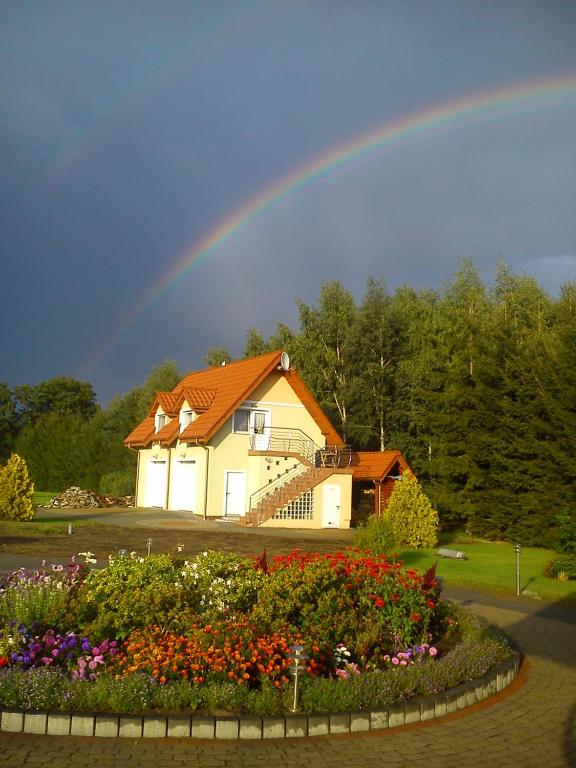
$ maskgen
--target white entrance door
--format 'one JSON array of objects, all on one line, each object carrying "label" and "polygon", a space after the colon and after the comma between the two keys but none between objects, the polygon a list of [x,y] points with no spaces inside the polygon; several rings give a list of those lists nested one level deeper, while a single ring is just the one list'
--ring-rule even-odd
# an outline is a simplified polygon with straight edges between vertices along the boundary
[{"label": "white entrance door", "polygon": [[172,467],[172,471],[170,489],[170,509],[177,510],[185,510],[194,511],[196,507],[196,462],[193,460],[177,460]]},{"label": "white entrance door", "polygon": [[167,466],[166,461],[152,460],[148,462],[147,469],[145,500],[145,507],[157,507],[164,508],[166,503],[167,473]]},{"label": "white entrance door", "polygon": [[331,484],[326,484],[323,489],[323,499],[322,522],[323,528],[340,528],[340,513],[341,489],[339,485]]},{"label": "white entrance door", "polygon": [[225,516],[244,516],[245,512],[246,477],[244,471],[226,471],[225,484],[225,501],[224,512]]}]

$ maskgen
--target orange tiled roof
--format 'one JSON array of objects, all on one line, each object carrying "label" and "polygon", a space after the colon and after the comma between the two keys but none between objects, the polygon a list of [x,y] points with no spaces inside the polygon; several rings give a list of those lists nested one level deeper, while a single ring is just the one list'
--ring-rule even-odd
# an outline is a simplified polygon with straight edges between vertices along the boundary
[{"label": "orange tiled roof", "polygon": [[178,406],[180,408],[185,399],[191,409],[197,412],[207,410],[211,405],[216,395],[216,390],[212,389],[190,388],[183,388],[180,394],[178,402]]},{"label": "orange tiled roof", "polygon": [[[189,374],[169,393],[159,393],[151,410],[151,417],[160,403],[167,413],[175,415],[185,399],[199,415],[180,435],[180,439],[206,443],[233,413],[268,376],[279,369],[281,351],[276,351],[259,356]],[[329,444],[342,445],[342,440],[294,370],[284,373],[287,380],[320,427]],[[167,445],[178,438],[178,419],[171,422],[155,436],[153,418],[150,426],[144,429],[144,422],[126,438],[125,444],[141,448],[156,439]]]},{"label": "orange tiled roof", "polygon": [[382,483],[398,463],[400,474],[411,469],[403,455],[398,451],[386,451],[382,452],[354,452],[352,455],[351,467],[354,480],[374,480]]},{"label": "orange tiled roof", "polygon": [[163,412],[173,417],[178,412],[178,395],[173,392],[157,392],[148,414],[150,416],[155,416],[159,404],[162,408]]},{"label": "orange tiled roof", "polygon": [[155,421],[154,417],[147,417],[125,438],[124,442],[126,445],[143,446],[151,442],[155,432]]}]

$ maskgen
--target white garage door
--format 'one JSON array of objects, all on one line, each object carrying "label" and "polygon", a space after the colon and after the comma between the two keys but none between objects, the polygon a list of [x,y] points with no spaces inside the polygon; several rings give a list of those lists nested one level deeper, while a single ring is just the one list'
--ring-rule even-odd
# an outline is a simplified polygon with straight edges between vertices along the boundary
[{"label": "white garage door", "polygon": [[145,504],[146,507],[159,507],[164,508],[166,503],[167,473],[167,465],[166,461],[152,460],[148,462],[146,483]]},{"label": "white garage door", "polygon": [[172,470],[170,494],[170,509],[175,510],[183,510],[194,511],[196,507],[196,462],[192,460],[179,460],[174,463]]}]

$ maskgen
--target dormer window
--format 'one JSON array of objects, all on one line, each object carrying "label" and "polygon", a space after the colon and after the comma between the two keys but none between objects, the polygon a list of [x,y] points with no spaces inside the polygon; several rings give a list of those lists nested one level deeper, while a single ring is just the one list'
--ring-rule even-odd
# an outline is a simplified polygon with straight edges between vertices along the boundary
[{"label": "dormer window", "polygon": [[180,412],[180,432],[183,432],[190,423],[194,420],[195,416],[195,412],[190,409],[182,409]]},{"label": "dormer window", "polygon": [[155,417],[155,432],[158,433],[166,424],[166,415],[162,413],[157,413]]}]

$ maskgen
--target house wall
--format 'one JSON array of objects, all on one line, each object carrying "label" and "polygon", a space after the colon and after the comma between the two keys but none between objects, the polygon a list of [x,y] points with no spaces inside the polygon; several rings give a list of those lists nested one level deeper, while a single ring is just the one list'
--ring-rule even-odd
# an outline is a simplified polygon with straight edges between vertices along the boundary
[{"label": "house wall", "polygon": [[264,522],[262,527],[268,527],[302,529],[316,530],[331,526],[325,526],[323,517],[324,495],[326,486],[333,485],[338,486],[340,493],[340,529],[346,529],[350,527],[351,515],[352,487],[352,475],[348,473],[338,473],[329,477],[314,488],[314,514],[312,520],[270,519]]},{"label": "house wall", "polygon": [[[136,501],[137,506],[148,506],[149,479],[154,470],[150,465],[153,460],[166,462],[167,487],[161,507],[174,510],[174,494],[170,487],[176,462],[182,459],[196,462],[195,500],[190,512],[197,515],[218,518],[226,514],[226,473],[232,471],[244,473],[246,482],[242,515],[249,511],[250,496],[267,483],[296,465],[299,461],[291,456],[250,453],[250,434],[233,432],[233,417],[226,421],[207,446],[177,444],[172,449],[155,447],[139,450]],[[271,411],[270,425],[274,429],[286,429],[286,436],[296,435],[299,430],[312,439],[316,446],[323,447],[325,440],[320,429],[292,388],[281,373],[272,373],[250,396],[243,405],[248,408]],[[349,527],[351,503],[351,476],[337,474],[314,489],[314,520],[274,520],[267,523],[272,526],[302,528],[322,528],[323,487],[327,484],[335,484],[340,488],[341,527]]]},{"label": "house wall", "polygon": [[[247,514],[251,495],[272,479],[299,463],[293,457],[254,455],[250,455],[250,437],[248,433],[233,433],[233,420],[231,416],[211,441],[212,453],[210,460],[210,485],[208,499],[207,516],[221,517],[225,514],[226,506],[225,487],[227,470],[244,472],[246,477],[246,487],[244,512]],[[251,395],[242,405],[247,408],[270,411],[271,415],[270,421],[272,429],[285,429],[287,437],[300,430],[307,435],[318,445],[324,445],[324,440],[321,431],[283,376],[279,374],[271,374]]]}]

